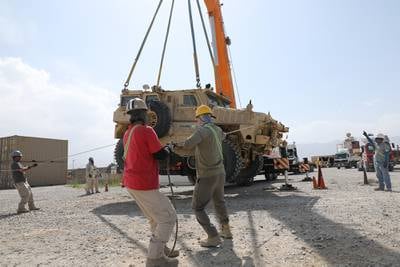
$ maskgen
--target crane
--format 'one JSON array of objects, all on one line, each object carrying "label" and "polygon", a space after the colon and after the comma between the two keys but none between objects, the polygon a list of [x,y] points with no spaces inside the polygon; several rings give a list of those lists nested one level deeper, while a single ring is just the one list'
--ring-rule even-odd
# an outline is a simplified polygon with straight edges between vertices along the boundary
[{"label": "crane", "polygon": [[230,107],[232,108],[236,108],[236,103],[229,59],[227,46],[230,45],[230,39],[225,34],[220,1],[218,0],[204,0],[207,9],[210,22],[211,31],[213,43],[214,58],[215,70],[215,84],[216,92],[223,95],[227,97],[231,100]]}]

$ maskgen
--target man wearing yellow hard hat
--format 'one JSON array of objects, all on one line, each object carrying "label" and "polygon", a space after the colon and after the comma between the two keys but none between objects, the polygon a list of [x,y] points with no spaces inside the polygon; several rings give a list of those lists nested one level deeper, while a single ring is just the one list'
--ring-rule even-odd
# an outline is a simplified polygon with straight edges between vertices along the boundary
[{"label": "man wearing yellow hard hat", "polygon": [[[193,134],[184,142],[183,147],[187,149],[195,149],[196,172],[197,178],[193,194],[192,205],[197,220],[207,234],[208,238],[200,241],[200,245],[204,247],[215,247],[221,244],[221,237],[226,238],[232,238],[232,234],[229,225],[229,219],[224,198],[224,193],[225,171],[223,162],[222,141],[224,138],[224,134],[220,127],[214,124],[212,110],[207,105],[201,105],[196,110],[196,119],[199,126]],[[222,225],[220,234],[211,222],[205,210],[205,208],[212,199],[219,222]]]}]

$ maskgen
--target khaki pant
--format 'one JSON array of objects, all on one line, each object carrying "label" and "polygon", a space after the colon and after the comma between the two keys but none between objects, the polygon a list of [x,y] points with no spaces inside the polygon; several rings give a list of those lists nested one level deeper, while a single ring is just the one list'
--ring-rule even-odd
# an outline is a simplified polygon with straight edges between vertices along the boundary
[{"label": "khaki pant", "polygon": [[213,201],[214,207],[220,224],[228,224],[229,220],[225,203],[224,196],[224,191],[225,173],[220,175],[211,177],[203,178],[198,178],[194,189],[192,203],[192,208],[196,216],[196,218],[199,223],[203,228],[209,237],[214,237],[218,235],[218,232],[214,225],[210,221],[209,217],[205,211],[205,208],[212,199]]},{"label": "khaki pant", "polygon": [[162,257],[164,254],[164,248],[172,233],[177,217],[176,212],[169,199],[157,189],[158,190],[137,190],[127,189],[136,202],[139,207],[149,221],[152,235],[148,250],[148,258],[154,259]]},{"label": "khaki pant", "polygon": [[86,180],[86,185],[85,187],[86,193],[92,193],[97,192],[99,191],[98,184],[98,178],[93,178],[87,177]]},{"label": "khaki pant", "polygon": [[26,182],[19,182],[21,183],[16,183],[15,186],[21,198],[21,200],[19,203],[18,207],[18,211],[21,211],[26,209],[25,207],[28,202],[29,209],[34,209],[35,207],[33,199],[33,196],[30,185]]}]

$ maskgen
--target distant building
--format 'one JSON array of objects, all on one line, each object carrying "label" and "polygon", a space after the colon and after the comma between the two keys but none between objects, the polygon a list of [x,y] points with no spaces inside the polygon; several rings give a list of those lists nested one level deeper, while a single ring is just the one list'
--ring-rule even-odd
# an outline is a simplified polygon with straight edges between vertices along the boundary
[{"label": "distant building", "polygon": [[64,140],[44,138],[19,136],[15,135],[15,136],[4,137],[0,138],[0,189],[13,188],[13,182],[10,170],[12,159],[10,156],[11,152],[15,150],[19,150],[23,153],[22,164],[26,165],[30,165],[37,163],[37,167],[33,168],[26,173],[30,184],[32,186],[58,185],[66,183],[68,150],[68,141]]}]

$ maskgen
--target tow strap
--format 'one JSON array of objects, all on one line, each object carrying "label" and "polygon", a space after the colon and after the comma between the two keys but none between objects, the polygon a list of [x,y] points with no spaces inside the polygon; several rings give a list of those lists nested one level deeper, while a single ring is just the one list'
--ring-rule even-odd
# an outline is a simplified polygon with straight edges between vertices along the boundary
[{"label": "tow strap", "polygon": [[124,146],[124,152],[122,157],[125,162],[126,158],[130,144],[132,135],[137,126],[138,126],[140,125],[136,125],[132,127],[129,133],[127,141],[125,145]]}]

